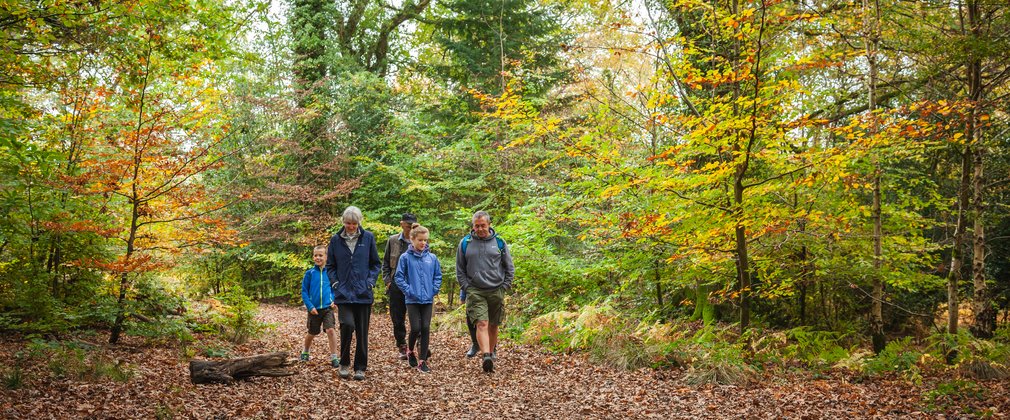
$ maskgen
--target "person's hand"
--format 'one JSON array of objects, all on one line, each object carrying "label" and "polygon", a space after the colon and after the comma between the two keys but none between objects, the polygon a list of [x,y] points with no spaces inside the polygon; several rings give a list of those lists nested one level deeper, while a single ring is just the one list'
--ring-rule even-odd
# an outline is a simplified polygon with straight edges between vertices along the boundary
[{"label": "person's hand", "polygon": [[338,309],[337,308],[336,304],[335,303],[331,303],[330,308],[334,310]]},{"label": "person's hand", "polygon": [[313,308],[310,313],[313,315],[318,315],[318,311],[314,308]]}]

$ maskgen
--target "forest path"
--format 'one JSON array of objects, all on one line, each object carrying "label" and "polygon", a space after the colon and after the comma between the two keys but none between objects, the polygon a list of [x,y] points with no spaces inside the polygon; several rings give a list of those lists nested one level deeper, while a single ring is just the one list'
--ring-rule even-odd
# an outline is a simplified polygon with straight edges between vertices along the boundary
[{"label": "forest path", "polygon": [[[681,372],[650,370],[624,371],[592,363],[580,355],[547,355],[535,347],[502,342],[494,373],[483,374],[478,360],[463,357],[470,340],[454,331],[432,331],[431,374],[421,373],[397,358],[387,312],[374,312],[369,335],[369,367],[365,381],[341,380],[329,365],[324,334],[317,337],[312,349],[312,361],[295,366],[296,375],[277,378],[259,377],[229,385],[191,385],[188,375],[188,364],[181,360],[177,347],[144,347],[127,340],[126,346],[106,349],[110,356],[130,364],[135,375],[127,382],[48,381],[13,391],[4,389],[0,404],[0,417],[179,418],[616,418],[774,418],[929,417],[914,408],[919,405],[919,390],[882,381],[855,385],[840,379],[812,380],[807,379],[767,378],[761,383],[746,387],[726,386],[687,387],[678,381]],[[282,350],[296,356],[305,330],[305,312],[299,307],[261,304],[258,318],[275,326],[258,339],[231,350],[231,358]],[[17,343],[5,342],[0,350],[0,360],[11,362]]]}]

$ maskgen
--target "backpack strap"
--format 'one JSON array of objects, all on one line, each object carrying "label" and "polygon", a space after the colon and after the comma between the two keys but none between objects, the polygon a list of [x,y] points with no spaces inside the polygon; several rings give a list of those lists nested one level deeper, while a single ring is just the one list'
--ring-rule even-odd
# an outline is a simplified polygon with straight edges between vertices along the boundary
[{"label": "backpack strap", "polygon": [[464,257],[465,257],[466,252],[468,244],[471,240],[472,238],[471,234],[466,234],[468,235],[465,235],[461,243],[461,251]]},{"label": "backpack strap", "polygon": [[[471,234],[467,234],[463,239],[461,245],[461,251],[465,258],[466,251],[468,244],[472,239]],[[504,240],[497,236],[495,236],[496,243],[500,254],[504,251],[505,244]]]}]

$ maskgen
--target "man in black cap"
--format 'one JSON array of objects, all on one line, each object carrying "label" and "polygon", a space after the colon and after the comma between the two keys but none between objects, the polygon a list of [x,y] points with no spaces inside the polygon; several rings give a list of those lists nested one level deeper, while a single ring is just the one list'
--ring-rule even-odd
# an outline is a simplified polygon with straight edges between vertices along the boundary
[{"label": "man in black cap", "polygon": [[402,232],[389,237],[386,243],[381,269],[382,277],[386,284],[386,291],[389,302],[389,312],[393,327],[393,333],[400,359],[408,360],[405,321],[406,312],[405,297],[403,293],[395,284],[393,277],[396,271],[399,258],[407,249],[410,242],[409,236],[413,223],[417,222],[416,216],[410,213],[403,213],[400,222]]}]

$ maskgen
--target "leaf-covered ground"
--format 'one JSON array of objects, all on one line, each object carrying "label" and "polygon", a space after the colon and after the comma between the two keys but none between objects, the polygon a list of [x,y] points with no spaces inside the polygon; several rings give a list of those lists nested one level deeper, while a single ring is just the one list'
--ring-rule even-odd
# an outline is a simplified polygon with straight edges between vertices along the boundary
[{"label": "leaf-covered ground", "polygon": [[[463,357],[469,340],[448,331],[432,332],[432,374],[420,373],[396,358],[388,316],[377,312],[372,319],[368,376],[364,381],[340,380],[327,362],[324,335],[315,341],[312,361],[296,366],[297,375],[277,378],[256,378],[231,385],[191,385],[187,366],[178,348],[144,346],[138,338],[127,338],[122,345],[99,349],[109,358],[134,372],[128,381],[54,379],[42,362],[23,368],[23,386],[13,390],[4,388],[0,402],[0,418],[171,418],[325,418],[344,417],[393,418],[469,418],[486,417],[523,418],[741,418],[925,418],[969,417],[984,410],[997,417],[1010,415],[1005,383],[985,383],[990,400],[968,402],[948,413],[924,410],[923,389],[901,380],[876,380],[852,383],[842,374],[816,379],[806,373],[771,376],[749,386],[686,386],[679,371],[622,371],[595,364],[578,355],[545,354],[534,347],[503,343],[494,374],[482,374],[478,360]],[[233,357],[277,351],[297,352],[304,333],[304,311],[295,307],[263,305],[258,317],[276,326],[258,340],[228,350]],[[6,337],[0,344],[0,359],[7,368],[13,365],[16,352],[25,350],[25,342]]]}]

